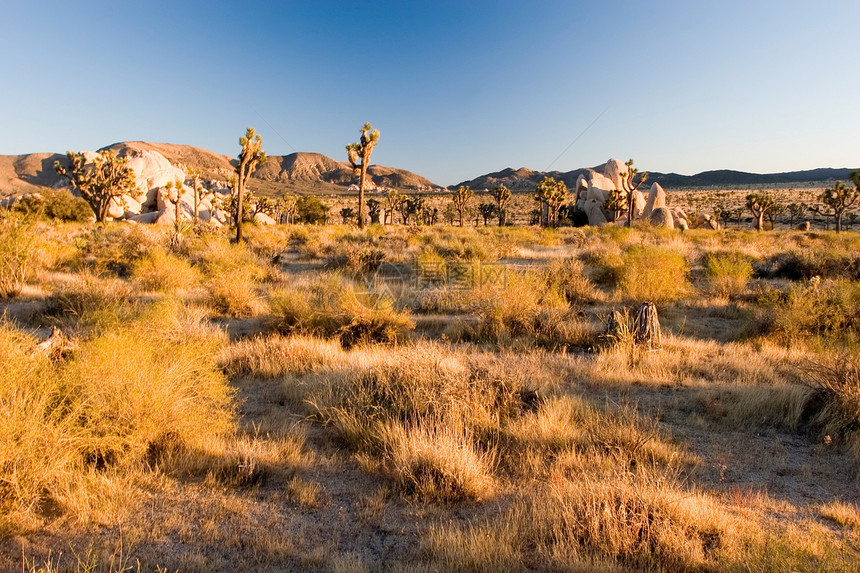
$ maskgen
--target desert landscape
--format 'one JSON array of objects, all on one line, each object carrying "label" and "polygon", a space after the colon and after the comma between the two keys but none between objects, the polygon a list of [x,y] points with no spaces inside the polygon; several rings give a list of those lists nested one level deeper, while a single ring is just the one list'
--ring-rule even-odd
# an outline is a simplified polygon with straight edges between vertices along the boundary
[{"label": "desert landscape", "polygon": [[4,59],[0,106],[0,573],[442,573],[549,572],[594,573],[860,573],[860,58],[860,3],[847,0],[816,2],[390,2],[64,2],[6,2],[0,46]]},{"label": "desert landscape", "polygon": [[[502,185],[477,197],[467,186],[369,190],[367,202],[396,196],[421,198],[421,209],[387,223],[293,222],[254,203],[277,205],[292,189],[254,196],[258,179],[247,178],[244,236],[236,238],[238,182],[246,147],[236,160],[204,163],[213,154],[173,145],[184,152],[183,162],[151,150],[104,156],[118,162],[139,160],[124,190],[144,212],[96,222],[92,187],[75,197],[61,179],[21,167],[64,158],[47,154],[38,161],[16,159],[18,181],[51,183],[57,188],[13,189],[1,212],[0,565],[6,571],[837,571],[860,569],[860,239],[847,218],[843,231],[824,230],[833,226],[828,191],[798,182],[798,190],[649,190],[648,198],[634,187],[643,177],[617,161],[581,172],[572,190],[546,175],[531,190],[507,193],[506,213],[487,219],[476,206],[483,196],[499,198]],[[318,196],[315,182],[293,199],[293,221],[304,221],[321,204],[358,206],[350,190]],[[773,215],[765,230],[753,230],[755,201],[769,196]],[[786,205],[793,203],[818,216],[804,230],[794,230]],[[462,208],[463,223],[426,220],[427,209]],[[97,179],[98,154],[81,164],[78,186]],[[860,189],[824,182],[851,205]],[[531,210],[554,199],[541,189],[565,192],[557,209]],[[214,204],[233,206],[216,217]]]}]

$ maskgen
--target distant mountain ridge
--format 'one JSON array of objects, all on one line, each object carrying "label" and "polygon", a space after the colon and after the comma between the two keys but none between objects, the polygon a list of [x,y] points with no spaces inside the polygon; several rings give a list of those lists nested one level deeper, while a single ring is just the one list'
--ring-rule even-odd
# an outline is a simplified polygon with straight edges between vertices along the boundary
[{"label": "distant mountain ridge", "polygon": [[[820,168],[811,170],[766,174],[760,174],[729,170],[719,170],[707,171],[690,176],[671,173],[649,172],[649,182],[656,182],[668,190],[710,187],[726,187],[750,185],[785,185],[815,182],[825,182],[839,180],[847,181],[854,169],[850,168]],[[514,191],[529,191],[546,176],[563,181],[570,188],[574,186],[578,177],[588,169],[583,168],[565,172],[556,171],[542,172],[523,168],[517,169],[507,168],[500,171],[487,174],[458,184],[454,187],[464,185],[476,189],[490,189],[502,184]],[[604,164],[591,169],[603,173]]]},{"label": "distant mountain ridge", "polygon": [[[350,165],[318,153],[299,152],[283,156],[272,155],[253,173],[250,187],[255,193],[274,194],[310,192],[320,194],[342,194],[357,180]],[[117,143],[104,147],[123,155],[152,151],[162,154],[171,164],[201,171],[203,179],[224,180],[234,173],[235,159],[205,149],[187,145],[131,141]],[[41,187],[53,187],[61,184],[62,180],[53,169],[54,160],[66,158],[64,153],[36,153],[21,155],[0,155],[0,194],[17,194],[37,191]],[[371,184],[378,187],[395,188],[408,192],[437,190],[441,187],[411,171],[372,164],[368,169]]]}]

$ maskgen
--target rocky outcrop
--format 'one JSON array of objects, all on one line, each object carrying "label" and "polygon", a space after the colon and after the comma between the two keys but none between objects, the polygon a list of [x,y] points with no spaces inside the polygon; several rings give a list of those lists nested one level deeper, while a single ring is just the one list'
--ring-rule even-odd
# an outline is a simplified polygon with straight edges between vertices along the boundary
[{"label": "rocky outcrop", "polygon": [[648,217],[648,220],[651,225],[660,228],[664,228],[671,229],[675,228],[674,219],[671,211],[666,207],[658,207],[652,211]]}]

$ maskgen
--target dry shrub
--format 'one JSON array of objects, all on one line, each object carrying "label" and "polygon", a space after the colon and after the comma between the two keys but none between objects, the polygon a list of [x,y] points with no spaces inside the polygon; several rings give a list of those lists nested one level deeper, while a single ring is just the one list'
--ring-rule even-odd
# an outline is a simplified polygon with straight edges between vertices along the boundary
[{"label": "dry shrub", "polygon": [[279,334],[237,341],[226,348],[220,361],[229,375],[244,374],[267,378],[275,378],[287,375],[300,375],[330,367],[343,360],[343,349],[338,343],[318,338],[301,335],[284,336]]},{"label": "dry shrub", "polygon": [[552,283],[556,284],[569,303],[576,305],[581,305],[589,303],[602,302],[605,298],[602,292],[597,290],[585,274],[583,263],[575,257],[551,261],[548,269],[549,279]]},{"label": "dry shrub", "polygon": [[833,522],[843,527],[852,529],[856,531],[860,532],[860,508],[853,504],[843,502],[835,498],[834,501],[817,506],[816,511],[820,516]]},{"label": "dry shrub", "polygon": [[253,316],[262,310],[262,303],[258,294],[259,278],[254,268],[240,267],[220,269],[210,276],[205,284],[209,297],[209,301],[217,311],[226,315],[239,318]]},{"label": "dry shrub", "polygon": [[392,301],[377,298],[371,293],[359,293],[351,283],[338,275],[334,274],[321,277],[317,282],[307,288],[282,288],[272,293],[269,304],[271,312],[270,327],[285,333],[301,333],[325,337],[337,337],[345,347],[368,343],[391,343],[403,338],[415,326],[407,314],[394,308]]},{"label": "dry shrub", "polygon": [[[492,552],[502,558],[505,565],[524,563],[531,569],[603,571],[631,567],[638,570],[677,571],[709,570],[726,563],[721,559],[736,550],[741,529],[755,540],[756,533],[729,514],[712,498],[684,488],[673,478],[664,474],[640,473],[617,474],[610,479],[596,479],[587,475],[573,478],[556,475],[546,487],[524,494],[503,514],[484,523],[465,528],[449,525],[434,528],[429,549],[451,570],[484,570],[474,558],[475,551],[483,557]],[[479,547],[478,539],[484,539],[493,550],[489,552]]]},{"label": "dry shrub", "polygon": [[75,241],[78,250],[76,257],[70,260],[71,267],[75,270],[85,269],[95,274],[110,273],[123,278],[128,277],[136,261],[155,249],[162,248],[167,244],[168,232],[162,228],[146,225],[100,225],[92,229],[89,233],[78,236]]},{"label": "dry shrub", "polygon": [[860,283],[849,281],[824,281],[819,284],[793,285],[786,292],[773,288],[765,288],[759,298],[759,304],[765,309],[760,321],[763,332],[772,335],[781,342],[790,342],[817,336],[827,338],[850,338],[857,335],[860,330]]},{"label": "dry shrub", "polygon": [[52,362],[33,351],[33,341],[7,325],[0,329],[0,458],[0,504],[3,508],[0,529],[25,526],[38,516],[39,508],[52,507],[85,521],[95,518],[108,500],[98,494],[105,480],[126,479],[159,447],[191,447],[234,430],[232,393],[214,360],[217,347],[224,343],[223,336],[199,325],[199,316],[172,302],[164,302],[137,321],[80,343],[78,352],[67,362]]},{"label": "dry shrub", "polygon": [[834,439],[840,439],[848,445],[854,455],[860,458],[860,357],[857,353],[845,352],[823,359],[808,360],[803,367],[804,380],[813,390],[806,403],[804,415],[805,421],[820,429],[821,433]]},{"label": "dry shrub", "polygon": [[46,302],[45,314],[49,317],[56,317],[62,322],[77,327],[108,327],[128,320],[138,309],[131,286],[126,281],[116,278],[103,278],[87,273],[81,273],[74,276],[72,280],[57,287]]},{"label": "dry shrub", "polygon": [[690,293],[690,285],[687,279],[689,268],[683,256],[666,247],[656,246],[632,247],[623,256],[623,264],[618,271],[618,280],[617,291],[619,296],[625,300],[638,301],[665,302],[679,299]]},{"label": "dry shrub", "polygon": [[751,260],[742,253],[733,251],[709,253],[705,258],[705,274],[711,289],[716,294],[729,297],[737,296],[745,292],[747,284],[753,273]]},{"label": "dry shrub", "polygon": [[190,265],[187,261],[162,249],[158,248],[153,250],[135,262],[132,271],[132,278],[142,289],[150,291],[179,292],[185,292],[194,288],[200,282],[200,276],[197,270]]},{"label": "dry shrub", "polygon": [[379,425],[380,439],[387,454],[389,468],[397,482],[406,494],[427,501],[452,502],[487,498],[491,495],[495,486],[492,475],[494,452],[480,450],[468,429],[443,424],[417,425],[404,425],[396,423]]},{"label": "dry shrub", "polygon": [[25,282],[30,279],[36,270],[38,261],[37,252],[38,244],[33,225],[18,217],[7,216],[0,218],[0,298],[14,297],[21,293]]},{"label": "dry shrub", "polygon": [[472,290],[470,305],[477,322],[475,326],[466,329],[465,337],[472,340],[508,344],[517,340],[528,340],[545,347],[558,347],[572,345],[588,345],[592,341],[589,330],[571,309],[560,288],[546,273],[528,272],[506,272],[504,282],[493,282]]},{"label": "dry shrub", "polygon": [[495,453],[484,441],[498,432],[504,420],[521,412],[525,406],[522,380],[498,360],[489,357],[470,359],[459,353],[440,356],[440,345],[419,344],[399,349],[397,355],[375,353],[368,350],[354,351],[342,371],[323,373],[305,382],[306,400],[321,419],[333,427],[344,442],[359,453],[375,457],[391,473],[404,491],[421,499],[451,501],[489,496],[494,479],[491,472]]},{"label": "dry shrub", "polygon": [[811,246],[807,245],[806,248],[794,249],[774,254],[759,265],[758,274],[764,277],[773,278],[784,278],[794,280],[805,280],[817,275],[824,279],[835,279],[860,280],[860,256],[856,251],[856,246],[838,245],[831,245]]}]

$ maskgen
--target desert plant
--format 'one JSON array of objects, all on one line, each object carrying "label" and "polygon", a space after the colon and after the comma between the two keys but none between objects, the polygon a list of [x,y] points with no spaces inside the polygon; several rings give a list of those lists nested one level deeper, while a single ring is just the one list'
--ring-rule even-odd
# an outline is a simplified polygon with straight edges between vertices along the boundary
[{"label": "desert plant", "polygon": [[749,280],[752,276],[753,268],[749,257],[737,251],[710,252],[705,258],[705,274],[713,291],[724,296],[736,296],[743,293]]},{"label": "desert plant", "polygon": [[851,208],[860,198],[860,177],[855,172],[854,176],[855,180],[855,188],[851,189],[840,181],[836,182],[833,188],[825,189],[821,194],[818,199],[824,207],[824,209],[818,206],[812,207],[813,211],[833,217],[835,224],[835,228],[836,232],[841,232],[843,217],[847,209]]},{"label": "desert plant", "polygon": [[689,283],[687,279],[689,268],[684,257],[670,248],[660,246],[632,247],[622,256],[623,262],[618,270],[618,292],[626,299],[640,301],[644,300],[658,302],[676,300],[689,292]]},{"label": "desert plant", "polygon": [[74,196],[68,189],[53,189],[45,188],[37,193],[33,193],[22,196],[14,205],[14,210],[29,215],[41,217],[57,221],[72,222],[85,222],[93,219],[93,212],[89,205],[83,198]]},{"label": "desert plant", "polygon": [[771,212],[777,208],[777,204],[775,200],[771,195],[760,192],[747,195],[746,200],[746,208],[754,215],[756,223],[754,228],[759,231],[764,230],[764,219]]},{"label": "desert plant", "polygon": [[382,205],[377,199],[370,198],[366,202],[368,209],[368,213],[370,220],[371,224],[376,224],[380,223],[380,216]]},{"label": "desert plant", "polygon": [[499,226],[504,226],[506,222],[508,208],[512,201],[513,197],[511,192],[507,187],[502,184],[492,189],[491,194],[496,202],[496,210],[497,210]]},{"label": "desert plant", "polygon": [[102,222],[106,219],[111,202],[120,198],[135,189],[135,176],[132,169],[127,166],[127,158],[118,156],[112,150],[104,150],[97,153],[90,162],[84,153],[67,152],[68,166],[63,166],[58,159],[54,164],[54,168],[58,174],[66,178],[73,189],[78,191],[90,206],[95,214],[97,222]]},{"label": "desert plant", "polygon": [[356,215],[355,211],[350,207],[345,207],[340,210],[340,215],[342,219],[343,224],[348,224]]},{"label": "desert plant", "polygon": [[237,244],[243,240],[242,232],[243,216],[243,202],[246,185],[251,175],[259,164],[266,163],[266,153],[262,149],[262,140],[259,134],[256,134],[254,128],[248,127],[245,135],[240,138],[239,142],[242,148],[238,157],[238,163],[235,168],[237,176],[236,195],[236,210],[235,219]]},{"label": "desert plant", "polygon": [[860,357],[845,350],[842,353],[823,358],[808,360],[803,366],[804,381],[814,390],[807,400],[805,416],[811,424],[819,427],[822,435],[846,442],[855,456],[860,457]]},{"label": "desert plant", "polygon": [[551,177],[546,176],[536,187],[534,198],[547,208],[547,216],[546,225],[551,226],[558,226],[558,217],[559,211],[567,199],[568,191],[563,181],[556,181]]},{"label": "desert plant", "polygon": [[496,213],[497,208],[495,204],[491,203],[483,203],[479,205],[478,211],[483,219],[484,226],[487,226],[489,219],[493,217]]},{"label": "desert plant", "polygon": [[324,224],[327,220],[330,207],[318,197],[313,195],[305,195],[298,198],[296,205],[296,216],[299,222],[314,224]]},{"label": "desert plant", "polygon": [[21,293],[25,282],[30,278],[35,268],[38,245],[32,224],[22,217],[18,216],[8,216],[0,219],[0,298],[14,297]]},{"label": "desert plant", "polygon": [[369,165],[372,152],[379,139],[379,131],[372,128],[371,123],[365,123],[361,130],[361,137],[359,142],[350,144],[346,146],[349,161],[353,169],[355,175],[359,176],[358,216],[357,223],[359,228],[363,228],[365,223],[364,214],[364,197],[366,185],[367,171]]},{"label": "desert plant", "polygon": [[455,209],[459,218],[459,226],[463,228],[464,220],[464,214],[471,200],[474,196],[474,192],[467,186],[460,186],[452,193],[451,202]]},{"label": "desert plant", "polygon": [[155,249],[134,263],[132,274],[132,279],[146,290],[170,292],[182,292],[187,291],[197,285],[200,279],[198,271],[186,260],[170,253],[163,249]]}]

